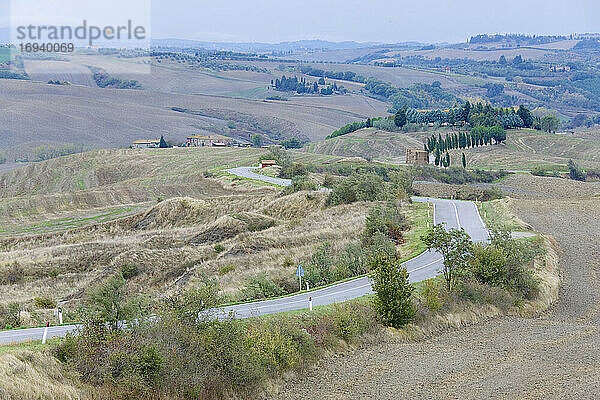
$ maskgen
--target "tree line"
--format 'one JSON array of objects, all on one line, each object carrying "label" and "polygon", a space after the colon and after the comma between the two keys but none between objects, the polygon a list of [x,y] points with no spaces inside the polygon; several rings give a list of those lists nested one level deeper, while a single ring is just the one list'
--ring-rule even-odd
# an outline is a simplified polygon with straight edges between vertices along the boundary
[{"label": "tree line", "polygon": [[[472,128],[470,132],[457,132],[446,134],[443,139],[440,133],[438,136],[432,135],[427,141],[424,146],[425,150],[430,154],[433,153],[435,157],[434,162],[436,166],[442,166],[446,168],[450,166],[450,160],[449,151],[455,149],[462,149],[483,146],[483,145],[498,144],[506,141],[506,130],[500,126],[496,125],[491,127],[479,126]],[[466,160],[463,152],[463,167],[466,167]]]},{"label": "tree line", "polygon": [[288,92],[295,92],[300,94],[305,93],[309,93],[327,95],[331,95],[335,92],[344,91],[344,87],[339,86],[335,83],[322,87],[320,86],[326,85],[324,78],[319,79],[319,81],[312,82],[308,81],[303,77],[299,79],[296,76],[287,78],[284,74],[281,79],[272,80],[271,83],[275,90]]}]

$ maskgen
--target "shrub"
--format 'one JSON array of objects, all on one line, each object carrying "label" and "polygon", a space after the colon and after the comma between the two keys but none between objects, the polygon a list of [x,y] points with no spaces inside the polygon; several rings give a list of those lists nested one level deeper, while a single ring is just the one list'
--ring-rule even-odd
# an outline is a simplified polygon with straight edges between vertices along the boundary
[{"label": "shrub", "polygon": [[541,254],[542,250],[532,241],[518,241],[511,238],[510,231],[493,231],[491,244],[480,244],[473,246],[467,274],[479,282],[492,286],[500,287],[512,293],[525,298],[531,298],[537,293],[538,285],[533,276],[533,272],[528,268],[528,264]]},{"label": "shrub", "polygon": [[149,311],[150,305],[150,301],[146,296],[128,297],[126,290],[126,281],[121,272],[119,272],[100,284],[87,291],[85,301],[86,314],[90,321],[109,323],[115,329],[117,328],[119,321],[137,318],[146,315]]},{"label": "shrub", "polygon": [[385,185],[382,178],[373,174],[355,174],[350,177],[342,180],[333,190],[327,201],[327,205],[332,205],[349,204],[358,201],[370,201],[383,200],[387,197]]},{"label": "shrub", "polygon": [[500,249],[494,246],[490,246],[485,244],[475,244],[472,250],[472,260],[469,268],[475,279],[483,283],[493,286],[502,286],[506,281],[506,275],[505,270],[506,262],[506,258]]},{"label": "shrub", "polygon": [[218,254],[222,253],[225,249],[225,247],[221,244],[215,244],[214,249],[214,251]]},{"label": "shrub", "polygon": [[426,308],[433,311],[441,308],[443,300],[442,300],[439,283],[434,279],[429,279],[423,282],[423,294],[424,304]]},{"label": "shrub", "polygon": [[404,243],[403,232],[410,228],[410,224],[407,218],[401,211],[398,203],[388,202],[385,207],[377,206],[371,208],[367,217],[365,229],[363,233],[363,242],[369,244],[375,234],[380,233],[388,237],[394,244],[399,244]]},{"label": "shrub", "polygon": [[297,163],[287,163],[289,164],[283,165],[279,173],[280,178],[288,179],[292,179],[296,177],[303,177],[307,176],[309,172],[308,168],[305,164]]},{"label": "shrub", "polygon": [[34,300],[35,306],[40,309],[53,309],[57,307],[57,305],[56,301],[49,297],[45,296],[40,296],[42,297],[36,297]]},{"label": "shrub", "polygon": [[227,264],[229,265],[225,265],[219,268],[219,275],[221,275],[222,276],[234,271],[236,268],[234,264]]},{"label": "shrub", "polygon": [[279,286],[265,274],[264,273],[253,276],[249,279],[246,286],[243,290],[244,297],[247,299],[260,299],[276,297],[285,294],[283,289]]},{"label": "shrub", "polygon": [[372,326],[369,322],[369,318],[364,315],[368,311],[358,303],[354,303],[342,304],[335,304],[333,307],[333,316],[335,328],[335,332],[338,337],[348,342],[368,332]]},{"label": "shrub", "polygon": [[406,324],[414,317],[416,310],[412,301],[413,288],[409,281],[409,275],[405,267],[401,266],[397,258],[386,255],[379,255],[370,262],[372,287],[376,294],[373,303],[375,309],[384,324],[392,327],[399,328]]},{"label": "shrub", "polygon": [[318,248],[304,265],[306,281],[313,287],[325,285],[334,281],[335,279],[334,269],[335,259],[331,243],[326,242],[321,245]]},{"label": "shrub", "polygon": [[20,283],[24,280],[25,276],[25,272],[19,264],[15,262],[15,263],[11,264],[8,268],[0,272],[0,284],[5,285],[12,285]]},{"label": "shrub", "polygon": [[300,191],[313,191],[317,189],[316,184],[308,179],[306,176],[296,177],[292,178],[292,184],[284,189],[284,194],[286,195],[294,193]]},{"label": "shrub", "polygon": [[135,277],[135,276],[139,275],[140,272],[139,267],[133,264],[127,264],[123,266],[122,265],[121,271],[122,275],[125,280],[128,280]]},{"label": "shrub", "polygon": [[580,168],[577,165],[574,161],[570,159],[568,163],[569,173],[569,175],[570,179],[575,180],[582,181],[586,181],[587,177],[586,173]]},{"label": "shrub", "polygon": [[483,192],[480,201],[484,201],[485,202],[503,198],[505,197],[504,194],[501,189],[495,186],[490,187],[492,188],[485,188]]},{"label": "shrub", "polygon": [[5,306],[0,305],[0,327],[8,329],[18,327],[22,324],[21,323],[20,314],[22,310],[22,306],[20,303],[12,301],[14,302],[10,302]]}]

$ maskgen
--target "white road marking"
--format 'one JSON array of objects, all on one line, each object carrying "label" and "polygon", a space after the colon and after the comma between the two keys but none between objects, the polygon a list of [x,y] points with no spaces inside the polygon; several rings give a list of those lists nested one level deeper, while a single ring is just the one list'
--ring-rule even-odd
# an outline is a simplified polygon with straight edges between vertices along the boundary
[{"label": "white road marking", "polygon": [[451,201],[455,211],[456,220],[457,220],[458,229],[461,229],[462,227],[460,222],[459,217],[458,211],[456,205],[454,201]]}]

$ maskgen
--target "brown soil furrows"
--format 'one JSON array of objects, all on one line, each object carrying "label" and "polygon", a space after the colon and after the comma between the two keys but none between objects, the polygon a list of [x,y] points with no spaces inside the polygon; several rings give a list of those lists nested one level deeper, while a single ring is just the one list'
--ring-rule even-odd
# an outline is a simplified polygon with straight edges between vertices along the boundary
[{"label": "brown soil furrows", "polygon": [[[320,366],[282,391],[279,398],[350,399],[376,398],[383,399],[423,398],[457,399],[508,398],[529,399],[552,398],[597,398],[600,394],[600,286],[597,281],[600,257],[600,198],[559,199],[555,195],[553,200],[514,200],[513,205],[514,211],[537,230],[555,236],[562,250],[560,263],[561,273],[561,287],[557,304],[545,314],[535,318],[505,317],[444,334],[425,342],[404,344],[388,342],[353,352],[346,357],[325,360]],[[553,185],[559,181],[545,181]]]}]

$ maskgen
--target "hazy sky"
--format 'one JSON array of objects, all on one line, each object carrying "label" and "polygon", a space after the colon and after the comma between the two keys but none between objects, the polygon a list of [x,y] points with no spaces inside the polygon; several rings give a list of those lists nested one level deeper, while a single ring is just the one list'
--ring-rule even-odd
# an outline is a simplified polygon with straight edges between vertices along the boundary
[{"label": "hazy sky", "polygon": [[[410,0],[306,0],[298,1],[274,0],[226,0],[216,1],[194,0],[147,0],[152,2],[152,37],[157,38],[176,38],[212,41],[247,41],[276,42],[306,39],[345,40],[383,42],[421,41],[426,42],[457,42],[479,33],[511,33],[562,34],[600,31],[600,0],[496,0],[492,1],[480,0]],[[0,26],[9,26],[8,10],[10,0],[0,0]]]}]

